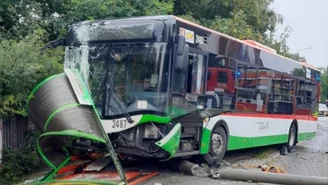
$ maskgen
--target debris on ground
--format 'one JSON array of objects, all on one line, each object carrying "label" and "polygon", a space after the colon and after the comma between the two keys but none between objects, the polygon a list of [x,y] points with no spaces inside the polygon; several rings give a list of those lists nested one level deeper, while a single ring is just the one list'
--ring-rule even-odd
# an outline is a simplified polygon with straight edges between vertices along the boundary
[{"label": "debris on ground", "polygon": [[260,171],[275,173],[286,173],[286,171],[278,167],[272,166],[271,167],[264,165],[265,166],[260,166],[258,167],[262,170]]},{"label": "debris on ground", "polygon": [[304,160],[306,160],[308,159],[304,156],[302,156],[300,157]]},{"label": "debris on ground", "polygon": [[207,165],[203,164],[199,165],[186,160],[183,160],[179,165],[179,170],[184,173],[189,175],[201,177],[207,177],[211,175],[211,170]]}]

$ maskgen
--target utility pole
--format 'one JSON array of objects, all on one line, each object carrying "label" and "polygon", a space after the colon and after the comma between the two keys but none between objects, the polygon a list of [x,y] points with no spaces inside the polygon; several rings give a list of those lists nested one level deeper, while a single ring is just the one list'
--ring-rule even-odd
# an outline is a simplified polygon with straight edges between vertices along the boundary
[{"label": "utility pole", "polygon": [[300,49],[294,52],[296,53],[300,51],[307,50],[313,49],[312,48],[312,47],[308,47],[306,48]]}]

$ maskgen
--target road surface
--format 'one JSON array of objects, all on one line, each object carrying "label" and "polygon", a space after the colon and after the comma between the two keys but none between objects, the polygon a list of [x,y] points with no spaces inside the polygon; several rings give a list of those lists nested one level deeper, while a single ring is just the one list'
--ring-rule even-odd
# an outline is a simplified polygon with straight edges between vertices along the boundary
[{"label": "road surface", "polygon": [[[279,149],[272,147],[267,147],[233,152],[227,153],[225,160],[233,164],[241,164],[244,166],[254,167],[258,165],[262,165],[263,160],[261,157],[265,158],[264,151],[270,151],[272,156],[276,157],[270,161],[266,162],[286,170],[288,174],[293,174],[305,176],[311,176],[328,177],[328,117],[320,117],[319,122],[317,136],[311,140],[300,142],[296,147],[296,151],[285,156],[279,154]],[[232,181],[213,179],[209,177],[198,177],[185,175],[177,172],[172,172],[171,168],[153,166],[148,166],[152,169],[159,168],[160,174],[143,184],[146,185],[154,185],[157,183],[163,185],[218,185],[216,184],[225,185],[257,185],[261,184],[263,185],[266,183],[256,183]],[[260,155],[262,152],[263,156]]]}]

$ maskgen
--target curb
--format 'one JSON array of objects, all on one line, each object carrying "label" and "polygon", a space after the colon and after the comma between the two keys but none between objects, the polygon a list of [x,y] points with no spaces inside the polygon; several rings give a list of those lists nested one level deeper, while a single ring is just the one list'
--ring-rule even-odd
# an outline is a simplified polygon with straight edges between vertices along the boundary
[{"label": "curb", "polygon": [[235,162],[227,166],[230,166],[235,167],[240,168],[238,167],[245,168],[257,168],[259,166],[268,165],[272,165],[269,163],[273,163],[277,158],[281,156],[280,151],[278,150],[276,151],[274,151],[265,158],[263,159],[258,159],[254,158],[246,159],[238,161]]}]

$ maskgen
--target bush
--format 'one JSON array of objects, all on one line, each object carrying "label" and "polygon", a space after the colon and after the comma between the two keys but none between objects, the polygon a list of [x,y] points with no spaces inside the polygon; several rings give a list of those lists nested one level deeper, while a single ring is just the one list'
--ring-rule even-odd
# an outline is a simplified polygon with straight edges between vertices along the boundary
[{"label": "bush", "polygon": [[36,131],[27,134],[24,141],[20,147],[16,149],[7,149],[3,150],[2,163],[2,167],[0,170],[0,184],[6,185],[7,184],[12,184],[20,181],[23,176],[35,171],[43,164],[40,160],[36,153],[36,141],[40,133]]},{"label": "bush", "polygon": [[40,55],[40,50],[44,45],[47,34],[42,30],[37,30],[32,34],[27,36],[22,40],[18,41],[14,40],[1,40],[0,43],[0,118],[6,118],[15,115],[19,115],[26,116],[26,104],[28,96],[35,86],[47,77],[63,72],[63,48],[60,47],[55,49],[48,50],[42,55]]}]

